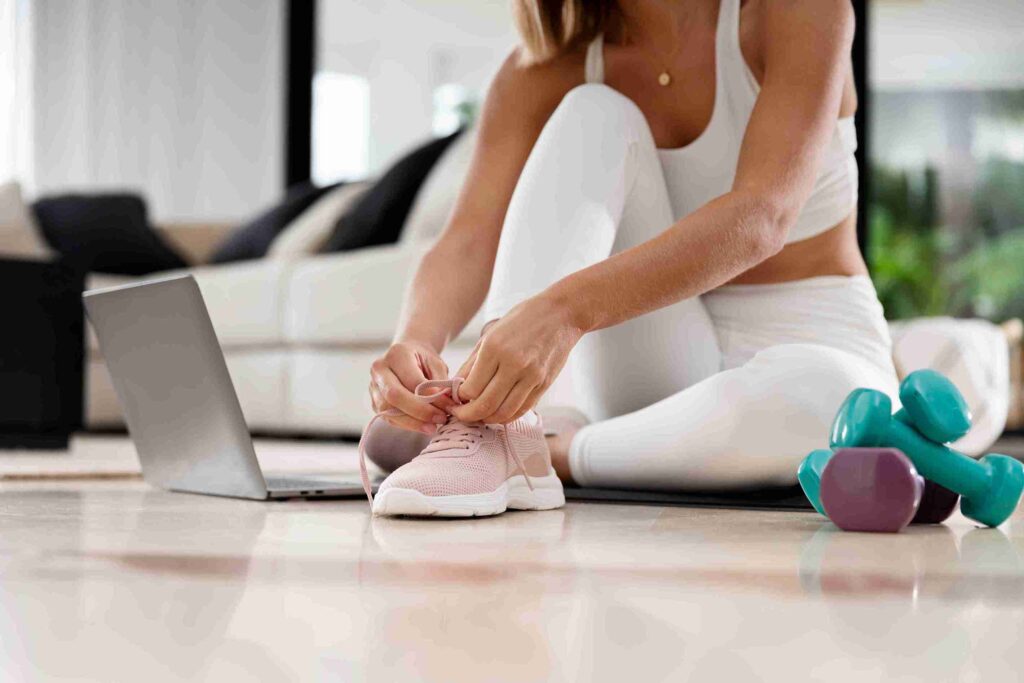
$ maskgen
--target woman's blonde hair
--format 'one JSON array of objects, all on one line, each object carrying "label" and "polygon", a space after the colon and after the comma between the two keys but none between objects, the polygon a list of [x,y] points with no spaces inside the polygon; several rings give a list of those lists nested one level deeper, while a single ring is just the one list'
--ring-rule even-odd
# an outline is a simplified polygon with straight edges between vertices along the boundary
[{"label": "woman's blonde hair", "polygon": [[523,43],[522,61],[528,65],[545,62],[591,40],[606,29],[618,12],[617,0],[512,0],[514,18]]}]

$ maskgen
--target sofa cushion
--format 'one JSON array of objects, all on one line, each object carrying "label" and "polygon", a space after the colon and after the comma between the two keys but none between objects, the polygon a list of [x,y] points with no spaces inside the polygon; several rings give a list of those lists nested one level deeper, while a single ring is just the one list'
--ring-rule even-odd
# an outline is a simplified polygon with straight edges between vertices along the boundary
[{"label": "sofa cushion", "polygon": [[427,177],[415,200],[402,232],[402,241],[432,241],[441,233],[452,211],[468,172],[475,146],[477,128],[469,129],[449,146]]},{"label": "sofa cushion", "polygon": [[[389,343],[394,333],[406,289],[427,246],[422,244],[387,245],[345,254],[324,255],[298,262],[290,277],[285,302],[284,334],[287,342],[297,345],[342,346]],[[482,316],[477,315],[460,338],[475,339],[480,329]]]},{"label": "sofa cushion", "polygon": [[78,195],[68,194],[41,199],[34,204],[34,212],[47,242],[69,262],[86,271],[130,275],[139,275],[186,267],[186,261],[154,231],[148,221],[145,204],[139,196],[126,194]]},{"label": "sofa cushion", "polygon": [[53,257],[53,252],[43,239],[41,232],[29,207],[24,203],[19,183],[11,181],[0,185],[0,256],[34,260],[46,260]]},{"label": "sofa cushion", "polygon": [[396,242],[401,234],[410,209],[425,178],[445,150],[459,135],[461,130],[451,135],[431,141],[417,148],[396,162],[366,192],[354,206],[339,219],[322,251],[327,252],[347,251]]},{"label": "sofa cushion", "polygon": [[366,182],[356,182],[339,186],[326,193],[316,202],[287,225],[273,242],[267,254],[268,258],[281,258],[290,259],[303,257],[318,253],[330,236],[338,220],[363,194],[370,184]]},{"label": "sofa cushion", "polygon": [[284,304],[284,292],[291,267],[288,262],[262,260],[227,265],[199,267],[192,271],[201,291],[220,343],[224,347],[280,345],[283,341],[282,313]]},{"label": "sofa cushion", "polygon": [[[282,322],[283,290],[291,268],[290,262],[261,260],[216,266],[208,266],[176,272],[193,274],[201,291],[219,341],[223,348],[278,346],[283,343]],[[143,282],[148,278],[131,278],[91,275],[87,281],[87,289],[126,284],[133,281]],[[89,330],[89,350],[94,356],[98,349],[94,334]],[[172,271],[161,276],[176,274]]]},{"label": "sofa cushion", "polygon": [[317,187],[308,181],[291,186],[281,201],[238,228],[213,252],[210,263],[227,263],[261,258],[266,255],[276,237],[284,230],[287,225],[317,201],[323,195],[338,186]]}]

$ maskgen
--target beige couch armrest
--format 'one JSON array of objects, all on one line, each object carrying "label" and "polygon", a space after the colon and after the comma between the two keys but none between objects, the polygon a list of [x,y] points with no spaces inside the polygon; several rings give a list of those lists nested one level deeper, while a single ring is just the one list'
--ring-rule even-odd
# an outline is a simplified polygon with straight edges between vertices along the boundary
[{"label": "beige couch armrest", "polygon": [[207,263],[214,250],[238,226],[234,223],[222,222],[175,222],[162,224],[156,228],[160,235],[167,239],[171,246],[181,253],[190,265],[199,265]]}]

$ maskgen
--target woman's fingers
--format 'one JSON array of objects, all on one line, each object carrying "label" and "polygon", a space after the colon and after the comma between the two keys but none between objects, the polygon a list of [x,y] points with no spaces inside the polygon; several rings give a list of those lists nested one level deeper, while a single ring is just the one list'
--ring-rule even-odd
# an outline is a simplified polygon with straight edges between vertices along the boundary
[{"label": "woman's fingers", "polygon": [[421,383],[427,380],[423,367],[421,367],[419,355],[408,351],[388,353],[386,359],[388,368],[398,379],[405,388],[411,392]]},{"label": "woman's fingers", "polygon": [[465,381],[461,385],[459,389],[459,397],[462,402],[469,402],[480,396],[493,377],[498,368],[497,361],[487,354],[477,355],[467,375],[462,375]]},{"label": "woman's fingers", "polygon": [[434,380],[444,380],[449,378],[449,370],[447,366],[439,356],[425,355],[421,355],[420,360],[426,372],[427,379]]},{"label": "woman's fingers", "polygon": [[517,420],[530,410],[534,408],[538,403],[540,399],[550,386],[548,382],[534,387],[518,409],[516,413],[509,421],[510,422]]},{"label": "woman's fingers", "polygon": [[469,356],[460,367],[458,371],[454,376],[460,377],[464,379],[468,377],[470,374],[478,356],[480,341],[478,341],[469,355]]},{"label": "woman's fingers", "polygon": [[[413,417],[401,413],[393,415],[386,414],[381,417],[390,424],[403,429],[420,432],[428,434],[433,434],[436,430],[436,424],[432,422],[428,423],[423,422]],[[369,389],[374,412],[383,413],[393,408],[393,406],[383,399],[381,392],[375,383],[371,382]]]},{"label": "woman's fingers", "polygon": [[376,382],[371,381],[369,387],[369,391],[371,399],[371,404],[374,411],[378,413],[388,410],[391,406],[384,401],[380,390],[377,386]]},{"label": "woman's fingers", "polygon": [[[476,422],[483,421],[497,411],[519,380],[518,374],[511,371],[504,371],[499,367],[478,396],[462,406],[455,407],[451,410],[456,417],[465,422]],[[472,373],[466,384],[473,378]],[[466,394],[463,390],[459,394]],[[476,367],[480,367],[479,361]]]},{"label": "woman's fingers", "polygon": [[446,412],[417,398],[411,391],[407,389],[396,374],[390,370],[385,370],[379,373],[378,385],[383,401],[411,417],[428,424],[443,424],[447,418]]},{"label": "woman's fingers", "polygon": [[483,422],[491,424],[505,424],[513,421],[526,411],[520,412],[520,408],[532,393],[534,388],[534,383],[521,380],[515,384],[497,410],[490,415],[482,419]]}]

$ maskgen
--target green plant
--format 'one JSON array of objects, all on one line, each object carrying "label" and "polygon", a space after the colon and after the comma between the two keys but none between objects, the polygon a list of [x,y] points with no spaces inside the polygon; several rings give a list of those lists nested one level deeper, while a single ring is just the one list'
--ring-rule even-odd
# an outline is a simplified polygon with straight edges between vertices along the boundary
[{"label": "green plant", "polygon": [[1014,317],[1024,317],[1024,227],[981,242],[952,266],[950,273],[956,285],[954,298],[950,303],[953,310],[998,320]]},{"label": "green plant", "polygon": [[1024,224],[1024,164],[1003,158],[988,159],[979,169],[977,185],[973,197],[975,215],[979,227],[989,236],[1016,229]]},{"label": "green plant", "polygon": [[943,251],[940,235],[937,231],[919,232],[896,220],[885,206],[876,206],[871,209],[868,257],[878,295],[888,318],[897,319],[946,313],[948,294],[946,282],[941,276]]},{"label": "green plant", "polygon": [[475,99],[467,99],[459,103],[456,107],[456,112],[459,118],[460,127],[468,127],[474,124],[478,116],[480,105],[479,101]]},{"label": "green plant", "polygon": [[936,225],[936,174],[931,168],[915,174],[875,166],[872,170],[873,200],[869,215],[868,260],[879,297],[889,318],[896,319],[945,313],[949,294],[947,282],[942,276],[944,262],[949,246]]}]

